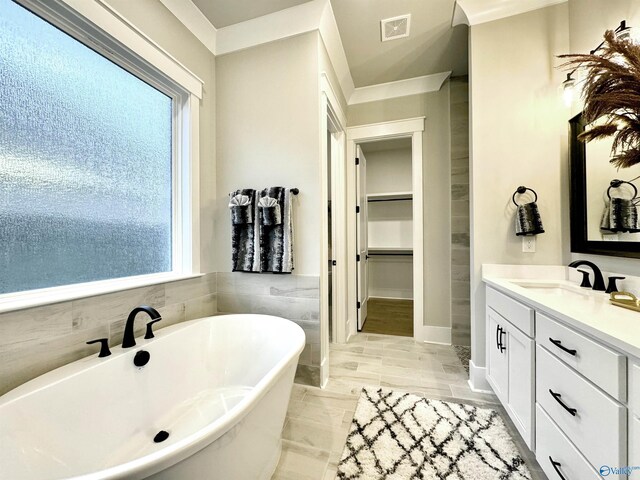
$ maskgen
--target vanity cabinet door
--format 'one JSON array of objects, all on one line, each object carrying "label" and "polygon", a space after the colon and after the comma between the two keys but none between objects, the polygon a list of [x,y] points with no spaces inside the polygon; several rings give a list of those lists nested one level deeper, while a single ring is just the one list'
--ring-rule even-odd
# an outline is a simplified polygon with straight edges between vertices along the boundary
[{"label": "vanity cabinet door", "polygon": [[505,406],[508,402],[508,393],[509,377],[507,347],[507,331],[505,328],[508,322],[490,308],[487,308],[487,321],[488,329],[487,333],[488,343],[488,368],[487,379],[497,396]]},{"label": "vanity cabinet door", "polygon": [[507,349],[508,359],[508,402],[506,406],[516,427],[530,449],[534,450],[534,362],[535,342],[511,325],[507,323],[508,333]]}]

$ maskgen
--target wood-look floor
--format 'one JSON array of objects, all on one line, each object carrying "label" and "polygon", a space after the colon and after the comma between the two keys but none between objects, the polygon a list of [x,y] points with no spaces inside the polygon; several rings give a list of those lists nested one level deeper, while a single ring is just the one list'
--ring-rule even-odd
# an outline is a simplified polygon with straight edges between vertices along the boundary
[{"label": "wood-look floor", "polygon": [[[380,387],[451,402],[469,404],[498,411],[532,473],[532,480],[546,479],[535,459],[534,454],[529,451],[495,395],[473,392],[467,384],[468,375],[453,347],[415,342],[413,338],[357,333],[345,344],[331,344],[329,354],[330,376],[324,389],[294,384],[289,403],[286,422],[282,434],[282,452],[279,463],[271,480],[335,480],[338,466],[361,391],[363,386]],[[475,480],[470,475],[467,480]]]},{"label": "wood-look floor", "polygon": [[413,300],[369,298],[367,308],[367,317],[362,329],[363,333],[381,334],[413,337]]}]

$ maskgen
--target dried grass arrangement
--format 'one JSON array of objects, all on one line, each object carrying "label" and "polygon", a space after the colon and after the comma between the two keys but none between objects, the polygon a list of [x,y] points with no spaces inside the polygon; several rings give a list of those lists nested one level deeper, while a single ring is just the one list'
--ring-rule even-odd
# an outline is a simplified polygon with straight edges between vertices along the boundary
[{"label": "dried grass arrangement", "polygon": [[559,56],[570,60],[562,66],[577,68],[587,71],[583,88],[584,110],[583,115],[588,125],[600,119],[599,124],[591,127],[580,135],[580,139],[586,142],[613,136],[612,156],[611,163],[616,167],[627,168],[640,163],[640,46],[628,40],[616,38],[615,33],[610,30],[605,33],[603,46],[596,52],[589,54],[569,54]]}]

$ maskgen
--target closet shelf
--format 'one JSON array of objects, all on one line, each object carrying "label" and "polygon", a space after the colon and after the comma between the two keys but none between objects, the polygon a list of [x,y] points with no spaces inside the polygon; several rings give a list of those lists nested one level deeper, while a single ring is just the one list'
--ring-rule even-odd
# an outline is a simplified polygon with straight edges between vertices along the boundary
[{"label": "closet shelf", "polygon": [[367,201],[370,202],[391,201],[411,200],[413,196],[411,191],[407,192],[393,192],[379,193],[367,194]]},{"label": "closet shelf", "polygon": [[368,256],[378,256],[387,255],[392,256],[396,255],[401,256],[411,256],[413,253],[413,249],[410,247],[368,247]]}]

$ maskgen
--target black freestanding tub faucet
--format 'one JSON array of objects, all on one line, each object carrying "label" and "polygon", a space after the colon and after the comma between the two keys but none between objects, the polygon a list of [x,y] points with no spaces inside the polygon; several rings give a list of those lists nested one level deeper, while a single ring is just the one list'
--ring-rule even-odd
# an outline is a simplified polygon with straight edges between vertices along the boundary
[{"label": "black freestanding tub faucet", "polygon": [[137,314],[141,312],[146,312],[150,316],[152,320],[156,321],[161,319],[161,316],[157,310],[149,306],[141,305],[141,306],[134,308],[130,313],[127,319],[125,327],[122,345],[122,348],[127,348],[135,346],[136,344],[134,336],[134,321]]}]

